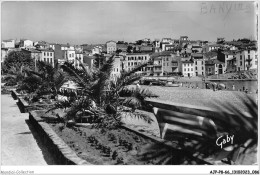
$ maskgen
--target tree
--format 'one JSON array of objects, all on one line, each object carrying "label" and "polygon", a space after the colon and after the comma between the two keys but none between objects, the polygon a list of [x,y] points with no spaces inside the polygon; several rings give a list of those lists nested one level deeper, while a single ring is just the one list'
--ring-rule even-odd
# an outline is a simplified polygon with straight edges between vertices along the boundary
[{"label": "tree", "polygon": [[[62,67],[62,68],[78,86],[82,91],[82,95],[78,97],[76,101],[69,103],[58,102],[54,108],[67,108],[67,114],[64,116],[65,120],[65,125],[68,120],[77,118],[77,114],[91,115],[95,120],[99,122],[97,126],[104,128],[113,128],[121,124],[121,118],[123,112],[131,114],[131,116],[142,118],[148,122],[152,120],[147,116],[136,113],[135,109],[146,107],[144,100],[147,97],[155,97],[157,96],[146,90],[134,89],[129,89],[129,85],[136,81],[140,80],[141,76],[134,73],[141,68],[146,66],[146,64],[141,65],[133,69],[135,70],[122,72],[120,76],[115,78],[116,79],[111,79],[111,73],[113,69],[114,60],[113,56],[106,60],[103,65],[99,67],[94,69],[90,72],[81,64],[82,69],[78,70],[77,68],[71,67],[66,62]],[[130,108],[132,111],[128,111],[126,107]]]},{"label": "tree", "polygon": [[8,69],[7,74],[4,79],[5,82],[6,80],[6,86],[13,86],[18,85],[18,89],[19,88],[22,82],[26,77],[27,76],[26,74],[26,70],[30,69],[28,67],[23,65],[20,68],[17,64],[17,66],[14,65]]},{"label": "tree", "polygon": [[127,48],[127,53],[132,53],[133,51],[133,47],[129,45]]},{"label": "tree", "polygon": [[57,96],[58,92],[61,87],[67,80],[66,76],[59,68],[57,63],[54,68],[52,65],[41,61],[37,61],[37,67],[38,71],[37,72],[30,70],[27,71],[28,76],[23,80],[20,88],[19,89],[28,92],[26,93],[30,93],[34,94],[33,97],[36,100],[42,97],[42,95],[47,95],[52,94],[53,96]]},{"label": "tree", "polygon": [[23,52],[19,51],[13,51],[9,53],[3,64],[6,69],[6,70],[3,71],[7,72],[7,70],[14,66],[15,67],[19,67],[26,66],[30,68],[32,70],[33,70],[35,65],[34,61],[31,57],[30,54],[27,54]]}]

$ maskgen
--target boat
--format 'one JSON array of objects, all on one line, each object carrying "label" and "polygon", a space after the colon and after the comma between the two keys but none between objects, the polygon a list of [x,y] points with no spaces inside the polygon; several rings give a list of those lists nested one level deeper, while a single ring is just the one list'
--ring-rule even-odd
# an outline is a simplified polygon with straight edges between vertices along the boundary
[{"label": "boat", "polygon": [[164,86],[171,87],[180,87],[182,85],[179,83],[177,83],[173,81],[167,81],[166,85]]}]

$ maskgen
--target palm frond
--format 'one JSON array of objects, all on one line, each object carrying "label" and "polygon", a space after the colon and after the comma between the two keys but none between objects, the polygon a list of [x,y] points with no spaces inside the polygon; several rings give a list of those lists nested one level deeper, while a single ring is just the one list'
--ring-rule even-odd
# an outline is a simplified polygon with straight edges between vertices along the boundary
[{"label": "palm frond", "polygon": [[[226,157],[232,157],[236,150],[242,146],[245,148],[243,153],[254,151],[258,142],[258,120],[257,105],[254,100],[250,97],[245,95],[245,96],[238,97],[246,108],[246,113],[237,108],[237,106],[233,104],[228,102],[218,101],[214,103],[215,108],[219,115],[209,115],[203,119],[210,122],[206,123],[204,127],[200,126],[196,119],[189,115],[188,114],[184,115],[177,114],[172,113],[172,117],[170,112],[163,114],[166,116],[168,115],[171,120],[171,124],[180,129],[173,132],[171,136],[178,142],[182,149],[191,156],[194,156],[203,159],[207,157],[214,157],[220,154],[224,151],[216,144],[216,139],[220,136],[230,135],[234,135],[233,151],[228,152]],[[145,154],[154,154],[154,156],[158,156],[151,147],[150,151],[149,148]],[[216,126],[216,131],[213,127],[210,121],[213,121]],[[170,157],[174,156],[167,153],[167,152],[159,154],[164,154]],[[231,145],[229,144],[223,145],[223,149],[224,148]],[[191,131],[193,132],[186,132]]]}]

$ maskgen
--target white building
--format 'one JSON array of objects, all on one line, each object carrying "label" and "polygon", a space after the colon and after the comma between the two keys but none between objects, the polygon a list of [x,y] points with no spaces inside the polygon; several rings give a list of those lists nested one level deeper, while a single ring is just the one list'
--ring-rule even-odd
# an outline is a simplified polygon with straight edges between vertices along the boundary
[{"label": "white building", "polygon": [[248,70],[253,69],[257,69],[258,59],[258,54],[257,50],[245,50],[237,52],[236,57],[236,63],[237,71]]},{"label": "white building", "polygon": [[[129,53],[128,55],[127,53],[123,62],[123,69],[125,70],[129,70],[127,71],[133,70],[136,66],[149,61],[150,59],[150,58],[149,54],[141,53]],[[138,73],[146,73],[146,69],[145,68],[141,68],[143,69],[137,72]]]},{"label": "white building", "polygon": [[4,48],[15,48],[15,40],[3,40],[1,44],[1,47]]},{"label": "white building", "polygon": [[195,76],[204,76],[205,74],[205,60],[202,54],[200,53],[194,53],[190,56],[193,58],[194,62],[194,68]]},{"label": "white building", "polygon": [[33,48],[34,46],[34,45],[33,41],[25,39],[21,39],[23,40],[20,40],[20,47],[23,48]]},{"label": "white building", "polygon": [[46,63],[48,63],[52,65],[54,68],[54,51],[50,49],[36,49],[40,51],[41,51],[40,61],[42,61]]},{"label": "white building", "polygon": [[74,48],[73,50],[71,49],[69,49],[65,51],[65,58],[66,58],[68,62],[73,63],[75,64],[75,60],[76,56]]},{"label": "white building", "polygon": [[8,55],[8,48],[1,48],[1,62],[2,64]]},{"label": "white building", "polygon": [[74,66],[79,69],[80,67],[81,69],[80,65],[80,62],[83,63],[83,53],[81,52],[75,52],[75,57]]},{"label": "white building", "polygon": [[184,77],[191,77],[195,76],[194,66],[194,62],[191,61],[187,59],[185,60],[183,60],[182,63],[182,73]]},{"label": "white building", "polygon": [[70,46],[69,44],[61,44],[61,50],[74,50],[75,49],[74,46]]},{"label": "white building", "polygon": [[116,48],[117,45],[115,41],[108,41],[107,43],[106,41],[107,53],[110,54],[116,52],[117,46]]},{"label": "white building", "polygon": [[111,79],[112,77],[113,79],[119,76],[120,76],[121,68],[121,62],[122,56],[114,56],[114,62],[112,71],[111,75]]}]

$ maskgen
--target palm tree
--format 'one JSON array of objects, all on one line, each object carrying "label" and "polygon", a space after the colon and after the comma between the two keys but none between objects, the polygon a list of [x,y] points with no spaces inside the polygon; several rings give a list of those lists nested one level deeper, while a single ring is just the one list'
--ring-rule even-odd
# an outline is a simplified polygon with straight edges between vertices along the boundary
[{"label": "palm tree", "polygon": [[[142,154],[142,159],[150,160],[154,160],[155,158],[159,158],[159,162],[165,164],[191,164],[186,160],[191,160],[196,158],[210,160],[214,160],[226,158],[230,159],[235,157],[240,150],[241,147],[244,148],[243,154],[255,152],[258,142],[258,114],[257,105],[254,99],[253,99],[248,96],[241,96],[240,99],[246,107],[248,112],[242,112],[233,104],[226,102],[219,101],[214,103],[219,115],[208,115],[206,118],[207,121],[213,120],[215,125],[214,129],[210,123],[201,128],[191,117],[185,117],[184,115],[176,116],[172,116],[174,119],[174,125],[182,129],[174,132],[174,135],[182,138],[178,140],[175,148],[172,147],[163,147],[159,144],[150,145]],[[234,136],[234,142],[232,145],[228,144],[224,145],[222,149],[216,144],[218,137],[220,141],[227,135]],[[190,133],[184,132],[185,129],[195,131]],[[182,148],[179,152],[176,148],[178,147]],[[222,150],[230,148],[230,151]]]},{"label": "palm tree", "polygon": [[44,95],[47,95],[52,94],[53,96],[57,96],[59,90],[63,84],[67,81],[66,76],[59,68],[57,64],[53,68],[52,65],[51,65],[41,61],[40,60],[37,64],[38,71],[36,72],[31,70],[27,71],[28,77],[25,78],[22,82],[20,89],[25,91],[28,93],[33,93],[35,98],[38,99]]},{"label": "palm tree", "polygon": [[[82,89],[82,96],[78,97],[76,101],[71,103],[70,108],[65,116],[66,120],[71,119],[71,115],[75,117],[78,113],[91,115],[101,122],[97,126],[104,127],[113,127],[118,126],[121,122],[121,113],[127,111],[125,106],[132,108],[133,115],[137,108],[147,107],[144,100],[146,98],[153,97],[157,96],[146,90],[134,89],[130,89],[128,86],[134,82],[141,79],[141,75],[134,74],[142,68],[146,66],[146,64],[140,65],[133,70],[129,71],[121,72],[121,75],[114,80],[111,79],[111,75],[113,67],[114,59],[112,55],[108,60],[104,60],[102,64],[96,64],[96,67],[92,71],[88,71],[80,62],[81,70],[74,67],[69,63],[65,63],[61,68],[67,73],[71,80],[75,82],[80,89]],[[142,118],[149,122],[152,120],[144,115],[139,114],[138,117]],[[62,105],[65,102],[58,102],[55,108],[63,108]]]},{"label": "palm tree", "polygon": [[15,66],[10,67],[10,69],[8,71],[7,75],[5,76],[4,81],[6,81],[6,84],[5,85],[11,86],[18,85],[18,87],[25,78],[26,76],[26,70],[28,70],[30,69],[26,66],[22,65],[21,67]]}]

